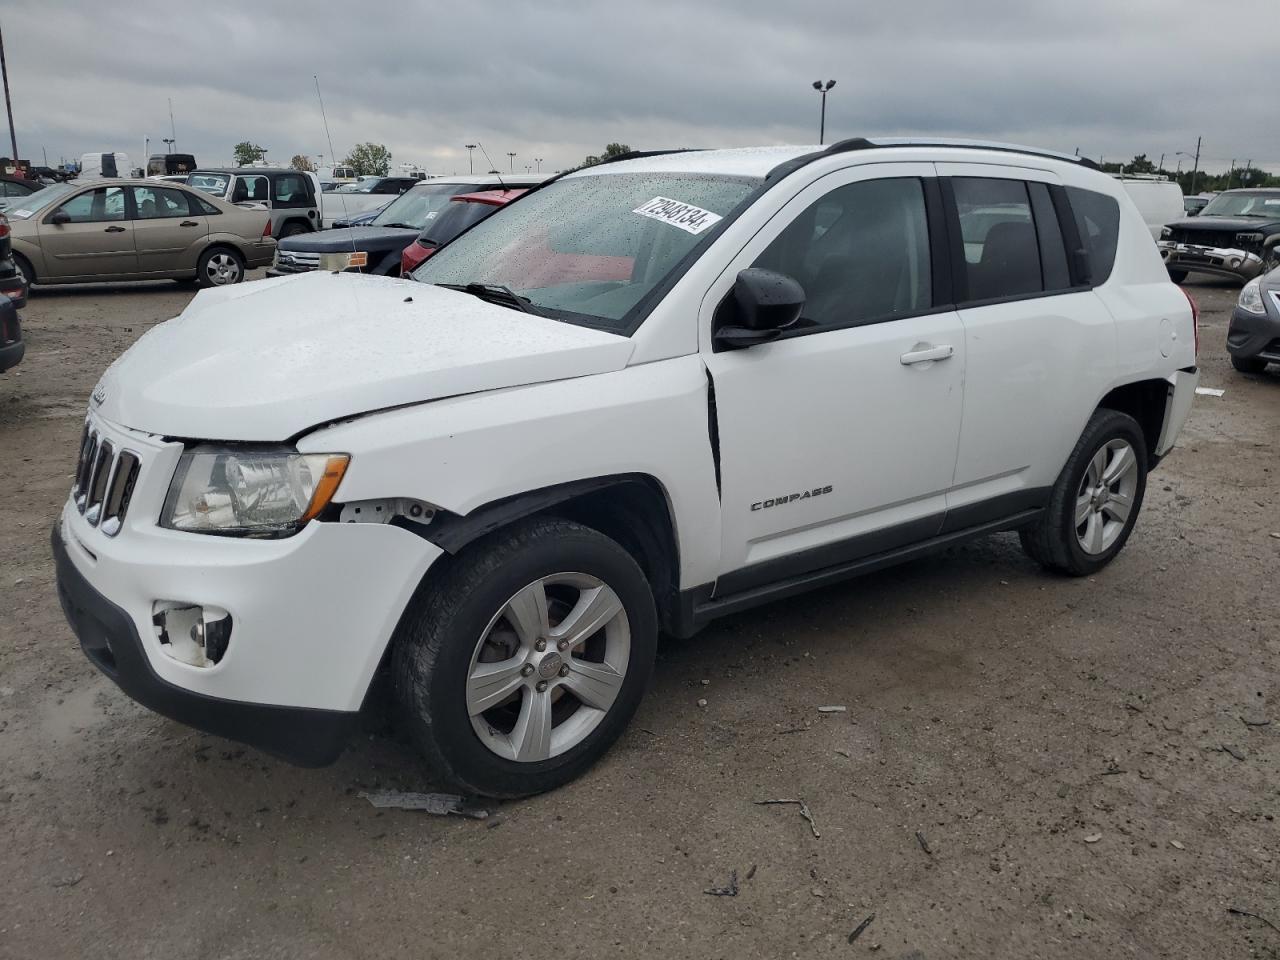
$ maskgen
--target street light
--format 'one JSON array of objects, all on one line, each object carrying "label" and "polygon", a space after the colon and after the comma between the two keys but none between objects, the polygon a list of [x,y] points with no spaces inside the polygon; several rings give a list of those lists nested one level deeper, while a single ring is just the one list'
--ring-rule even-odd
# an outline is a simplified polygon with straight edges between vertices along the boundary
[{"label": "street light", "polygon": [[516,152],[508,152],[507,154],[509,158],[509,172],[514,172],[514,157],[517,155]]},{"label": "street light", "polygon": [[472,151],[476,148],[477,144],[463,144],[468,151],[469,167],[470,173],[474,174],[473,157]]},{"label": "street light", "polygon": [[167,153],[171,153],[173,145],[176,143],[176,140],[172,138],[162,138],[162,142],[166,143]]},{"label": "street light", "polygon": [[536,172],[540,173],[540,166],[543,161],[543,158],[534,158],[537,166]]},{"label": "street light", "polygon": [[820,93],[822,98],[820,126],[820,145],[824,144],[825,132],[825,105],[827,94],[836,84],[836,80],[827,80],[824,86],[823,81],[814,81],[812,85],[814,89]]}]

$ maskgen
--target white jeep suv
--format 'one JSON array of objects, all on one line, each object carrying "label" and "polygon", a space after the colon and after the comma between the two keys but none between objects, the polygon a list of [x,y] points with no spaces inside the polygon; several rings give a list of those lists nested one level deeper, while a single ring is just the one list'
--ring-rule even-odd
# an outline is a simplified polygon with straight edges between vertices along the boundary
[{"label": "white jeep suv", "polygon": [[995,531],[1017,530],[1033,559],[1066,575],[1094,574],[1122,549],[1139,514],[1148,473],[1172,447],[1197,385],[1194,307],[1170,279],[1123,184],[1074,158],[996,144],[853,140],[834,145],[634,155],[557,178],[457,238],[405,279],[318,272],[200,293],[182,315],[148,332],[108,370],[92,395],[74,488],[53,534],[61,601],[88,657],[132,697],[166,715],[307,765],[332,761],[371,691],[389,690],[439,782],[466,793],[510,797],[548,790],[582,773],[622,732],[650,679],[659,632],[684,638],[712,619]]}]

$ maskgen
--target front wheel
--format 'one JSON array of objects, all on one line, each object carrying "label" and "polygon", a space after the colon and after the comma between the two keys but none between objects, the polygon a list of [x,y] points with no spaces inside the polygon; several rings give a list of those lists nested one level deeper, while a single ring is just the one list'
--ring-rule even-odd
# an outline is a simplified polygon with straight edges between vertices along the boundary
[{"label": "front wheel", "polygon": [[202,253],[198,261],[196,281],[199,286],[204,288],[229,285],[241,282],[244,277],[244,262],[239,253],[227,247],[214,247]]},{"label": "front wheel", "polygon": [[589,528],[565,520],[539,519],[493,534],[469,548],[440,579],[418,595],[400,626],[393,651],[393,676],[398,707],[437,780],[464,794],[511,798],[543,792],[572,781],[606,752],[634,714],[653,670],[658,624],[651,588],[632,556],[614,541]]},{"label": "front wheel", "polygon": [[1094,413],[1052,489],[1050,501],[1042,516],[1032,525],[1020,531],[1022,545],[1026,553],[1048,569],[1075,576],[1091,575],[1109,563],[1121,551],[1135,524],[1144,497],[1147,474],[1146,443],[1141,428],[1133,418],[1116,410],[1100,409]]}]

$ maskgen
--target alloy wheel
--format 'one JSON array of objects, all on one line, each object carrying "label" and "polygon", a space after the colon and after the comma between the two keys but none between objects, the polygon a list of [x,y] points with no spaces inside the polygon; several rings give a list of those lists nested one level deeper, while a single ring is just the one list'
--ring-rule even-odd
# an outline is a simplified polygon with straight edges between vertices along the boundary
[{"label": "alloy wheel", "polygon": [[1125,439],[1112,439],[1099,448],[1090,461],[1077,494],[1074,517],[1077,540],[1082,550],[1093,557],[1102,554],[1113,546],[1123,531],[1132,511],[1138,484],[1138,466],[1137,455],[1132,445]]},{"label": "alloy wheel", "polygon": [[536,762],[559,756],[584,741],[604,720],[623,686],[631,650],[630,626],[623,604],[614,590],[598,578],[587,574],[567,572],[544,577],[517,591],[490,620],[473,651],[466,683],[466,707],[475,733],[490,751],[511,761]]},{"label": "alloy wheel", "polygon": [[224,285],[237,283],[241,277],[241,266],[237,259],[229,253],[223,252],[216,252],[208,260],[206,266],[206,274],[210,282],[214,285]]}]

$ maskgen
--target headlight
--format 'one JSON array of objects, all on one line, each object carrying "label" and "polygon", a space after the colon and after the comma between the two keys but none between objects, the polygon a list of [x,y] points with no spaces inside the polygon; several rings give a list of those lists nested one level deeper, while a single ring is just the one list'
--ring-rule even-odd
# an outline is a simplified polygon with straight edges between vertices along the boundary
[{"label": "headlight", "polygon": [[349,269],[366,267],[368,262],[368,253],[364,251],[356,251],[352,252],[330,253],[321,254],[319,260],[319,269],[325,271],[343,271]]},{"label": "headlight", "polygon": [[340,454],[302,454],[289,450],[240,449],[199,446],[184,452],[171,482],[160,524],[173,530],[228,535],[274,537],[291,536],[329,504],[345,472],[350,457]]},{"label": "headlight", "polygon": [[1237,304],[1238,308],[1248,313],[1259,315],[1265,315],[1265,308],[1260,289],[1260,278],[1255,278],[1244,285],[1240,293]]},{"label": "headlight", "polygon": [[1173,233],[1172,229],[1167,226],[1162,228],[1160,237],[1163,239],[1169,239],[1172,237]]}]

